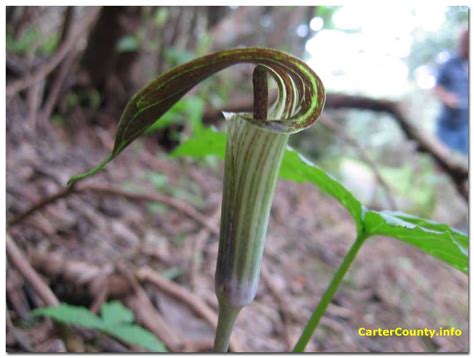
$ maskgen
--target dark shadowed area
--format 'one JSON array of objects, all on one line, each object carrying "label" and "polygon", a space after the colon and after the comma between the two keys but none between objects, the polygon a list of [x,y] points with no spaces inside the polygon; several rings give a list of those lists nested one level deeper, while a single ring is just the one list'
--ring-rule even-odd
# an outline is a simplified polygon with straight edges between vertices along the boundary
[{"label": "dark shadowed area", "polygon": [[[108,166],[106,170],[68,190],[67,179],[100,163],[111,151],[120,114],[134,93],[166,70],[212,52],[241,47],[266,47],[285,51],[306,61],[322,79],[327,92],[325,110],[314,126],[291,137],[289,144],[337,179],[369,209],[400,211],[444,223],[468,233],[468,180],[467,157],[461,142],[467,133],[467,118],[458,115],[452,125],[445,112],[468,112],[468,101],[462,97],[462,83],[468,67],[460,54],[460,37],[469,24],[467,7],[393,7],[377,6],[349,7],[6,7],[6,209],[7,213],[6,344],[7,352],[145,352],[159,350],[158,342],[172,352],[211,352],[217,320],[217,301],[214,290],[224,164],[216,156],[199,159],[172,156],[172,152],[204,126],[226,130],[222,112],[253,112],[252,65],[236,65],[198,85]],[[364,244],[305,351],[310,352],[468,352],[468,275],[403,242],[383,237],[372,237]],[[344,207],[313,185],[279,180],[272,208],[257,298],[239,315],[229,349],[241,352],[290,352],[320,298],[356,236],[355,226]],[[32,314],[37,308],[65,303],[90,310],[106,320],[107,302],[118,301],[123,305],[109,305],[114,327],[100,328],[65,324]],[[463,331],[461,336],[407,337],[368,337],[357,334],[360,328],[455,328]],[[125,323],[133,328],[134,343],[120,337],[117,326]],[[269,99],[275,99],[275,85],[269,84]],[[458,56],[460,62],[445,69]]]}]

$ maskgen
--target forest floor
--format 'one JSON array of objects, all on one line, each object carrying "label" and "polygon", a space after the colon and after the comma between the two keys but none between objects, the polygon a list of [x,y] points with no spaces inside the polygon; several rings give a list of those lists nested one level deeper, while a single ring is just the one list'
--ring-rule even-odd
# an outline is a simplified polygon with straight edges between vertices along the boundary
[{"label": "forest floor", "polygon": [[[134,311],[137,321],[167,342],[172,350],[209,351],[212,344],[216,312],[213,282],[217,251],[222,179],[222,163],[207,160],[200,166],[187,159],[171,159],[148,137],[132,145],[102,173],[80,185],[81,191],[67,195],[8,228],[8,233],[61,302],[85,306],[95,310],[105,301],[118,299]],[[409,246],[388,238],[372,238],[366,243],[335,297],[306,351],[338,352],[468,352],[468,277]],[[354,228],[349,216],[340,205],[313,186],[280,181],[277,188],[266,245],[262,276],[255,302],[241,312],[233,336],[233,348],[247,352],[274,352],[289,351],[296,341],[306,321],[355,237]],[[95,165],[105,157],[112,145],[112,130],[87,127],[81,124],[80,115],[70,121],[69,128],[29,123],[15,115],[14,103],[10,103],[11,112],[7,124],[7,220],[11,220],[37,202],[63,189],[69,177]],[[47,321],[32,321],[28,312],[43,304],[38,294],[10,261],[7,266],[7,350],[11,352],[30,350],[37,352],[82,351],[122,352],[140,350],[94,332],[77,328],[67,334]],[[357,331],[361,328],[424,328],[455,327],[464,331],[461,337],[360,337]],[[150,279],[156,274],[165,280]]]}]

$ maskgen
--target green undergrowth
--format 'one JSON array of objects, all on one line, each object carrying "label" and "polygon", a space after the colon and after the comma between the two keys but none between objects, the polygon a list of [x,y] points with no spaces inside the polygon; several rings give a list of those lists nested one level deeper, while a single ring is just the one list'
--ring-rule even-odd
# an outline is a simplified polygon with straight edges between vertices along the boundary
[{"label": "green undergrowth", "polygon": [[125,343],[142,347],[151,352],[166,352],[167,350],[164,344],[153,334],[140,326],[134,324],[134,313],[117,301],[111,301],[103,304],[100,311],[100,317],[84,307],[70,305],[63,303],[57,306],[36,309],[31,313],[35,317],[48,317],[62,324],[78,326],[84,328],[96,330],[116,338]]}]

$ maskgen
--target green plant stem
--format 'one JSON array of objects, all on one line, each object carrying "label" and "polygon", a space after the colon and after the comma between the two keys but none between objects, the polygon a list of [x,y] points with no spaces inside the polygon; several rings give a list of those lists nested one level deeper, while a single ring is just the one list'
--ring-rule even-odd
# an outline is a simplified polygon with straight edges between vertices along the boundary
[{"label": "green plant stem", "polygon": [[214,344],[214,352],[227,352],[228,350],[229,342],[233,327],[237,317],[242,307],[232,307],[221,301],[219,303],[219,309],[218,322]]},{"label": "green plant stem", "polygon": [[303,352],[307,344],[311,338],[327,308],[344,277],[355,258],[366,237],[362,235],[360,235],[353,244],[342,262],[316,308],[313,312],[304,329],[298,341],[294,347],[292,352]]}]

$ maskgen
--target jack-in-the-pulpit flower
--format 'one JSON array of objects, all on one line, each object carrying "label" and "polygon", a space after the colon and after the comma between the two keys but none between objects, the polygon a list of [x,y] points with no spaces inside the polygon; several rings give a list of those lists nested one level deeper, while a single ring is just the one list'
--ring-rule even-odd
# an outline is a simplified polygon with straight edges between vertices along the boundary
[{"label": "jack-in-the-pulpit flower", "polygon": [[[219,317],[214,350],[227,351],[228,343],[234,322],[240,310],[254,299],[257,288],[269,216],[281,161],[290,134],[300,131],[312,125],[319,116],[324,105],[325,93],[320,79],[306,63],[290,55],[276,50],[260,48],[244,48],[219,52],[202,57],[167,71],[137,93],[127,105],[120,120],[113,150],[109,157],[93,169],[72,178],[69,183],[71,185],[100,171],[135,139],[151,126],[194,86],[216,72],[238,63],[252,63],[256,65],[254,73],[254,113],[226,113],[228,131],[220,237],[215,281],[219,307]],[[276,102],[267,110],[267,76],[276,82],[278,93]]]},{"label": "jack-in-the-pulpit flower", "polygon": [[289,134],[269,131],[258,127],[235,115],[229,115],[227,119],[228,126],[227,133],[227,147],[226,154],[219,249],[215,279],[216,283],[216,292],[219,298],[225,299],[230,306],[242,307],[250,303],[255,297],[269,215],[281,161],[288,140]]},{"label": "jack-in-the-pulpit flower", "polygon": [[[254,72],[254,106],[253,121],[249,121],[247,116],[236,114],[225,114],[227,122],[227,140],[221,222],[218,257],[215,278],[215,287],[219,305],[219,322],[214,349],[218,351],[227,351],[231,331],[238,314],[242,308],[252,302],[256,294],[260,273],[268,222],[280,166],[290,133],[294,132],[295,128],[285,127],[285,122],[296,114],[303,104],[298,100],[305,97],[305,83],[300,83],[301,87],[296,87],[296,82],[292,76],[280,76],[281,72],[258,65]],[[267,117],[267,72],[273,76],[279,87],[279,98],[270,110],[270,121]],[[319,92],[321,96],[322,85],[316,77]],[[269,126],[261,126],[262,122]]]}]

